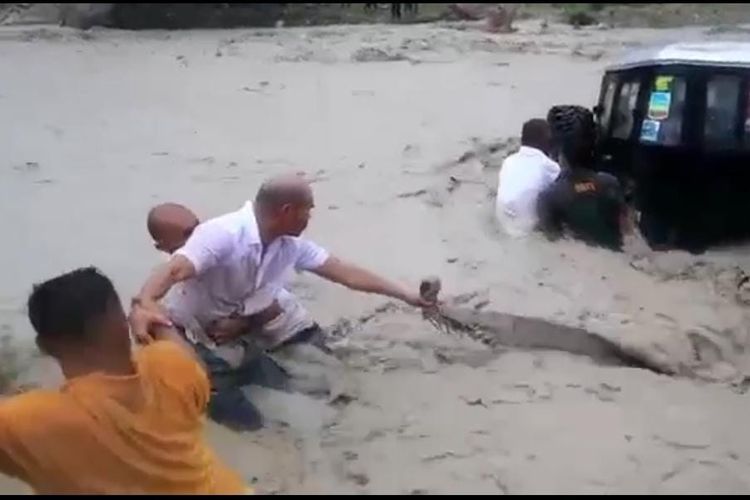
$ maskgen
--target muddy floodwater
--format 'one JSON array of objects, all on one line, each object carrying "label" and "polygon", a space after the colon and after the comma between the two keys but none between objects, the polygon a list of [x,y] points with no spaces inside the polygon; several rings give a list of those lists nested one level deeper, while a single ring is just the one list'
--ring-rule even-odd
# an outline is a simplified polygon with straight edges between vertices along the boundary
[{"label": "muddy floodwater", "polygon": [[[735,35],[698,28],[662,31],[579,29],[525,20],[512,35],[487,35],[471,24],[134,33],[96,29],[86,32],[30,27],[0,29],[0,252],[0,329],[24,347],[34,339],[22,308],[32,283],[75,267],[94,264],[111,276],[126,301],[160,258],[146,235],[145,218],[149,206],[166,200],[184,203],[205,218],[236,209],[252,196],[263,178],[278,171],[301,170],[314,179],[316,206],[308,236],[332,252],[415,287],[425,275],[439,275],[456,320],[470,325],[517,315],[530,321],[483,330],[510,336],[495,344],[465,332],[440,333],[417,312],[379,298],[352,293],[310,276],[294,276],[292,288],[334,337],[334,349],[347,367],[334,376],[347,396],[330,400],[249,388],[272,423],[261,432],[239,435],[211,425],[208,433],[221,454],[263,493],[750,493],[750,435],[747,431],[748,317],[737,288],[750,261],[746,249],[718,249],[699,258],[680,253],[652,254],[637,240],[621,255],[567,241],[509,240],[498,233],[491,216],[499,163],[514,147],[523,121],[544,116],[552,104],[594,104],[603,68],[622,50],[657,41],[732,39]],[[60,376],[43,360],[32,360],[29,377],[49,384]],[[0,492],[24,491],[8,481]],[[593,356],[587,334],[596,337]]]}]

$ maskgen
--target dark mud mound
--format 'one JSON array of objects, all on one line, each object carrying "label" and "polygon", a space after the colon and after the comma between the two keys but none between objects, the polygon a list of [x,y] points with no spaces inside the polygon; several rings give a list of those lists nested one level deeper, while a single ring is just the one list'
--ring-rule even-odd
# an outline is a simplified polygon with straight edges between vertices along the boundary
[{"label": "dark mud mound", "polygon": [[286,4],[240,3],[236,4],[216,3],[190,3],[186,4],[172,3],[110,3],[90,4],[72,3],[70,4],[0,4],[0,24],[16,25],[31,24],[53,24],[80,29],[87,29],[98,26],[131,30],[156,29],[174,30],[179,29],[256,27],[273,27],[285,16]]},{"label": "dark mud mound", "polygon": [[541,319],[518,316],[492,311],[480,311],[456,307],[446,307],[441,309],[441,316],[450,328],[464,334],[493,348],[507,347],[511,348],[535,350],[556,350],[589,357],[599,364],[610,366],[627,366],[650,370],[659,373],[663,373],[662,369],[644,360],[636,358],[625,352],[615,343],[601,336],[583,329],[552,323]]},{"label": "dark mud mound", "polygon": [[152,4],[140,3],[117,3],[111,8],[109,23],[111,27],[134,30],[151,29],[229,28],[244,27],[272,27],[282,18],[286,4],[241,3],[233,4],[225,4],[193,3],[179,4],[157,3]]}]

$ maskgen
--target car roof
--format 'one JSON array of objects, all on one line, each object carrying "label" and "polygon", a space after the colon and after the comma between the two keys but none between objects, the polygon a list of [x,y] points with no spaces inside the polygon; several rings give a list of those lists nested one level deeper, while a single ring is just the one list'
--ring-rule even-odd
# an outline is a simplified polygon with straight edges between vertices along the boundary
[{"label": "car roof", "polygon": [[750,68],[750,42],[683,42],[635,50],[628,53],[618,61],[605,70],[614,71],[632,68],[648,66],[675,65],[690,65],[724,67],[737,67]]}]

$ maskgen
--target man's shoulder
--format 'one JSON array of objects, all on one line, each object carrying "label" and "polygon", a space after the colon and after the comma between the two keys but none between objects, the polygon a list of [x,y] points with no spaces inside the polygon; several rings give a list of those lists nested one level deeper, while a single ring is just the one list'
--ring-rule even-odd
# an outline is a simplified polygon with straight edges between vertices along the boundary
[{"label": "man's shoulder", "polygon": [[139,368],[147,368],[154,366],[161,369],[178,368],[184,368],[191,369],[200,368],[200,366],[193,358],[190,354],[186,352],[184,347],[179,345],[175,342],[168,340],[158,340],[140,348],[136,351],[134,356]]},{"label": "man's shoulder", "polygon": [[518,162],[522,155],[522,151],[519,149],[509,154],[503,159],[502,166],[511,165],[512,165]]},{"label": "man's shoulder", "polygon": [[194,356],[187,351],[186,347],[169,340],[160,340],[143,347],[136,352],[135,357],[139,375],[144,382],[155,388],[156,397],[166,403],[177,401],[183,403],[187,402],[197,413],[189,412],[184,415],[190,419],[204,411],[210,395],[210,384],[207,372]]},{"label": "man's shoulder", "polygon": [[259,241],[258,231],[251,202],[249,202],[239,210],[222,215],[202,222],[195,230],[185,245],[176,253],[192,257],[201,253],[203,248],[213,248],[215,252],[223,253],[216,249],[222,249],[230,253],[235,249],[242,248],[249,250],[251,244]]},{"label": "man's shoulder", "polygon": [[27,429],[44,428],[49,424],[50,418],[63,419],[71,413],[71,398],[61,391],[36,389],[6,399],[0,402],[0,424],[3,429]]},{"label": "man's shoulder", "polygon": [[287,257],[295,263],[295,267],[299,270],[313,270],[323,265],[331,255],[327,250],[311,240],[301,237],[293,237],[289,236],[284,238],[287,246]]},{"label": "man's shoulder", "polygon": [[240,208],[240,209],[211,218],[201,223],[198,227],[204,231],[219,232],[234,235],[241,233],[246,227],[253,222],[254,218],[251,203],[248,202]]},{"label": "man's shoulder", "polygon": [[288,245],[288,248],[292,249],[292,253],[297,256],[301,255],[316,254],[327,254],[327,250],[320,245],[311,240],[304,237],[300,237],[286,236],[285,239],[285,245]]}]

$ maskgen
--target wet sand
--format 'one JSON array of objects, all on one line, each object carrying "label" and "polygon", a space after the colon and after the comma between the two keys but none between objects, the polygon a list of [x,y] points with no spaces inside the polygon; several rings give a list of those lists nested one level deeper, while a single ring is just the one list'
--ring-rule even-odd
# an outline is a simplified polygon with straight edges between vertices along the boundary
[{"label": "wet sand", "polygon": [[[278,422],[258,434],[239,436],[212,426],[209,437],[260,491],[286,492],[449,493],[748,493],[750,441],[743,424],[750,407],[741,380],[749,368],[747,311],[735,298],[736,266],[750,268],[746,250],[726,249],[697,258],[679,253],[653,255],[639,247],[622,256],[567,241],[551,244],[536,236],[524,241],[507,240],[493,227],[492,208],[497,170],[526,119],[545,115],[551,104],[594,104],[603,67],[621,50],[653,41],[733,38],[701,28],[674,30],[580,30],[528,21],[514,35],[487,35],[470,25],[337,27],[301,29],[130,33],[102,30],[85,33],[56,29],[8,28],[0,30],[0,150],[0,233],[10,236],[0,251],[4,265],[0,289],[0,327],[24,345],[33,339],[22,308],[31,283],[72,268],[94,263],[112,277],[126,300],[160,259],[145,235],[145,213],[152,204],[167,200],[188,204],[204,218],[237,208],[253,195],[263,177],[282,170],[303,170],[315,178],[316,208],[309,236],[338,254],[416,287],[423,275],[440,275],[445,294],[462,298],[461,308],[536,318],[590,331],[676,377],[628,366],[603,366],[587,356],[545,350],[493,349],[468,337],[440,335],[415,312],[302,275],[293,286],[319,320],[337,333],[336,349],[347,364],[348,397],[332,402],[253,389],[263,409]],[[49,378],[45,364],[32,370],[32,378]]]}]

